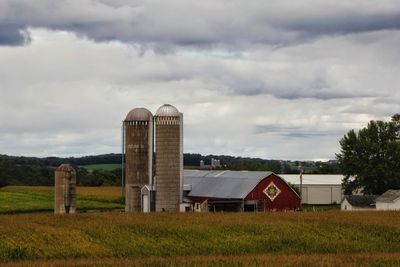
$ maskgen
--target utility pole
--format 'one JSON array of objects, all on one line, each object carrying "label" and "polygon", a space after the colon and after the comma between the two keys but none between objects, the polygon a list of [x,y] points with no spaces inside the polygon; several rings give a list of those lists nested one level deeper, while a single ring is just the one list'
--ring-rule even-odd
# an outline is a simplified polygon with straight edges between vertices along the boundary
[{"label": "utility pole", "polygon": [[303,172],[304,170],[302,164],[301,166],[301,162],[299,166],[300,170],[300,211],[304,210],[302,208],[302,198],[303,200],[302,190],[303,178],[302,180]]},{"label": "utility pole", "polygon": [[125,195],[125,157],[125,121],[123,121],[122,124],[121,132],[122,136],[122,142],[121,149],[122,147],[121,160],[121,169],[122,167],[121,176],[121,195],[124,199]]}]

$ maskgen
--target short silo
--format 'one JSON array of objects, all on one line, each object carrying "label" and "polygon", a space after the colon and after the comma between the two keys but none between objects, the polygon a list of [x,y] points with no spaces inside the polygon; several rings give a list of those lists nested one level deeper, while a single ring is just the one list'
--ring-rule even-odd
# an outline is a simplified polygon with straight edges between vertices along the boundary
[{"label": "short silo", "polygon": [[144,108],[135,108],[128,113],[123,123],[124,140],[125,168],[125,212],[141,212],[142,210],[141,188],[145,185],[152,184],[153,170],[153,117],[151,112]]},{"label": "short silo", "polygon": [[156,211],[179,211],[182,200],[182,185],[183,163],[183,114],[178,111],[173,105],[165,104],[158,109],[155,116],[156,155]]},{"label": "short silo", "polygon": [[54,212],[57,214],[62,214],[75,213],[76,209],[75,203],[76,201],[76,173],[74,169],[68,164],[61,164],[55,171],[55,205]]}]

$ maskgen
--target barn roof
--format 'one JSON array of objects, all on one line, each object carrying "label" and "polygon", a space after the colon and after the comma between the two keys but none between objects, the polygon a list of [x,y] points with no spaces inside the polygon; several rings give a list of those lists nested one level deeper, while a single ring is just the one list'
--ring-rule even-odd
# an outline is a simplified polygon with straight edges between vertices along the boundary
[{"label": "barn roof", "polygon": [[359,207],[370,207],[370,206],[375,204],[375,201],[378,196],[379,195],[347,195],[343,198],[346,199],[352,206]]},{"label": "barn roof", "polygon": [[[218,171],[188,170],[184,170],[184,183],[192,185],[192,189],[188,195],[192,197],[198,196],[214,198],[237,199],[243,199],[254,189],[261,180],[269,176],[274,173],[267,171]],[[282,180],[286,182],[283,178]]]},{"label": "barn roof", "polygon": [[[342,180],[344,176],[340,174],[333,175],[323,174],[303,174],[303,185],[340,185],[342,184]],[[280,176],[286,180],[288,182],[298,185],[300,184],[300,175],[298,174],[280,174]]]},{"label": "barn roof", "polygon": [[384,193],[375,200],[378,202],[385,202],[385,203],[389,202],[393,202],[398,198],[400,198],[400,190],[391,190],[393,189],[389,190]]}]

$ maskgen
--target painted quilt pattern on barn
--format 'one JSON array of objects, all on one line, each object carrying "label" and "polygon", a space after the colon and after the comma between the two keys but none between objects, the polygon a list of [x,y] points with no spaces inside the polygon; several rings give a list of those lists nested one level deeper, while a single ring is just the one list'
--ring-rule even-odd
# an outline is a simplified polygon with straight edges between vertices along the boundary
[{"label": "painted quilt pattern on barn", "polygon": [[271,181],[270,183],[263,191],[266,195],[271,201],[275,201],[274,200],[281,192],[281,190]]}]

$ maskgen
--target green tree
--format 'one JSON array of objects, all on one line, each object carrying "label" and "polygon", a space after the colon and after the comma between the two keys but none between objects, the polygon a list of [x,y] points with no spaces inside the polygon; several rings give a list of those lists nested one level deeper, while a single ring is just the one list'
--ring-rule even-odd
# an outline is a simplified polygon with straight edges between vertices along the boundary
[{"label": "green tree", "polygon": [[390,122],[378,121],[372,121],[364,128],[358,131],[351,130],[340,140],[341,152],[336,155],[339,165],[340,170],[344,175],[343,184],[345,189],[345,193],[350,194],[353,190],[360,189],[367,194],[381,194],[389,189],[396,189],[400,188],[400,114],[395,114]]}]

